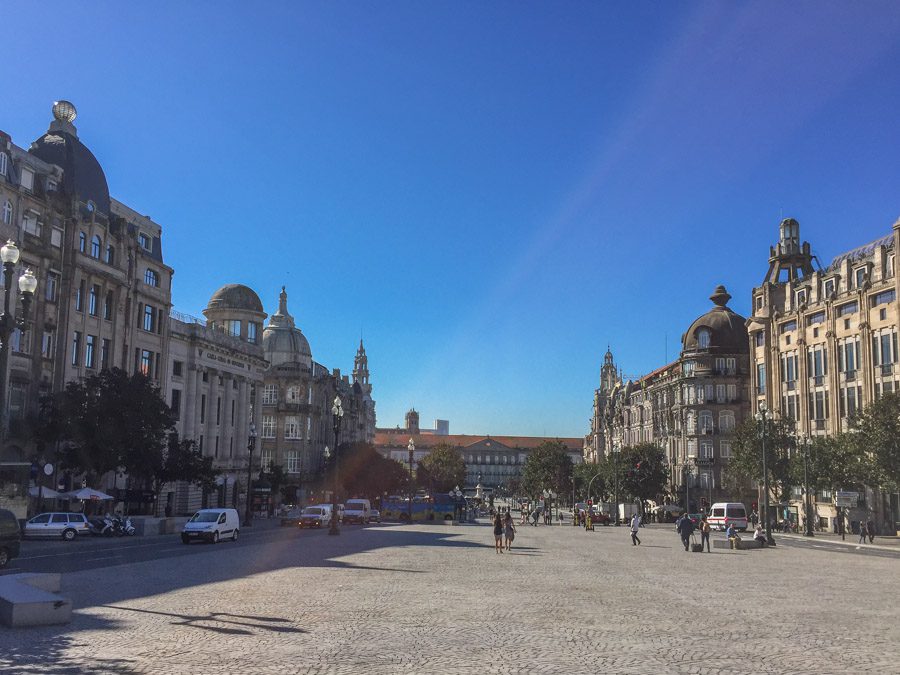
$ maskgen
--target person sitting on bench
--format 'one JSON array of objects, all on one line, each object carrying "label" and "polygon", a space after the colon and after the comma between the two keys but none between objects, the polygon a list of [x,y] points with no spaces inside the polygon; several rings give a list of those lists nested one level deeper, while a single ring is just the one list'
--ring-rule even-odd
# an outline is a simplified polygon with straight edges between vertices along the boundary
[{"label": "person sitting on bench", "polygon": [[726,535],[731,545],[731,549],[740,549],[740,545],[741,539],[736,530],[733,523],[726,523]]},{"label": "person sitting on bench", "polygon": [[761,546],[765,547],[767,543],[765,533],[763,529],[761,524],[758,524],[754,532],[754,540],[760,542]]}]

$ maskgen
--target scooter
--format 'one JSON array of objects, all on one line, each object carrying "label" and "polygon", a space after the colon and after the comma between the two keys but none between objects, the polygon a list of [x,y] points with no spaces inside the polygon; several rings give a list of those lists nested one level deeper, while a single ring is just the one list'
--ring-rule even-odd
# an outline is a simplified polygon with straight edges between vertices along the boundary
[{"label": "scooter", "polygon": [[120,517],[119,519],[120,523],[119,528],[119,532],[123,535],[134,536],[136,532],[136,529],[133,524],[130,517],[123,517],[125,518]]}]

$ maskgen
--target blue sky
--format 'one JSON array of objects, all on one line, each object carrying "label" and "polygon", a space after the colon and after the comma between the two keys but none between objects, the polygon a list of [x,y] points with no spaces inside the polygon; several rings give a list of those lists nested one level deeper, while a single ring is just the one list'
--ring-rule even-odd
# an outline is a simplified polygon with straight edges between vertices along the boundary
[{"label": "blue sky", "polygon": [[103,164],[113,195],[163,225],[166,261],[176,269],[173,298],[177,310],[199,315],[210,295],[224,283],[246,283],[258,291],[269,313],[276,309],[280,285],[287,284],[291,311],[310,342],[315,360],[348,372],[361,333],[368,347],[379,426],[395,426],[414,405],[425,423],[436,417],[451,419],[451,432],[575,436],[586,433],[602,355],[609,344],[625,373],[638,376],[676,356],[682,331],[710,306],[708,295],[719,282],[728,286],[735,311],[747,314],[751,288],[762,279],[781,215],[795,217],[821,261],[887,233],[899,215],[900,5],[893,3],[779,3],[397,2],[376,3],[2,3],[4,56],[0,61],[0,127],[24,147],[46,130],[52,101],[63,97],[77,104],[79,135]]}]

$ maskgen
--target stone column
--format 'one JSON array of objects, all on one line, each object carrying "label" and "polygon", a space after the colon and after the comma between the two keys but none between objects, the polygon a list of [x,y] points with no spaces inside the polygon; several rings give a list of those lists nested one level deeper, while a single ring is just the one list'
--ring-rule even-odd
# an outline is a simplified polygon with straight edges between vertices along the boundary
[{"label": "stone column", "polygon": [[195,366],[187,365],[187,377],[183,393],[184,399],[184,410],[182,422],[182,438],[187,439],[191,439],[195,438],[196,419],[195,420],[197,402],[196,401],[196,382],[198,378],[198,372]]},{"label": "stone column", "polygon": [[220,445],[223,445],[224,452],[219,454],[229,457],[228,461],[229,465],[233,467],[237,466],[235,458],[239,456],[238,448],[234,447],[234,453],[230,455],[229,451],[234,430],[231,424],[231,408],[230,403],[232,399],[232,382],[234,376],[230,373],[223,373],[222,400],[222,415],[219,427],[219,432],[221,439]]}]

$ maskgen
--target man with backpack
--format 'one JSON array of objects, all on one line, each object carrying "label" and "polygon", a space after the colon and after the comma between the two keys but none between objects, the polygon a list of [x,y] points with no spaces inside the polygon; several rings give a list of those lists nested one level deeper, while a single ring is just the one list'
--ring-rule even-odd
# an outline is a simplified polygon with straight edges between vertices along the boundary
[{"label": "man with backpack", "polygon": [[690,539],[695,529],[690,517],[686,514],[678,521],[677,529],[681,537],[682,543],[686,552],[689,552],[690,543]]}]

